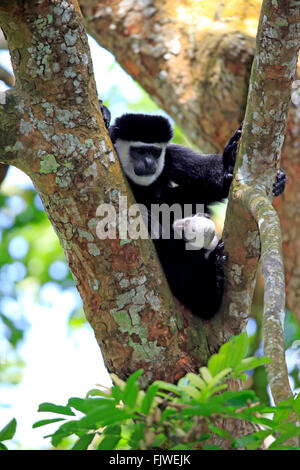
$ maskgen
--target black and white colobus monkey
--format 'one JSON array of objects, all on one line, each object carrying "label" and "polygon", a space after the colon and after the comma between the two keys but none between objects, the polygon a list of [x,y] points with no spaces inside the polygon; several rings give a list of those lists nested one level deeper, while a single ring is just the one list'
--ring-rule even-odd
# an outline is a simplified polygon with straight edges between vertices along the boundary
[{"label": "black and white colobus monkey", "polygon": [[[173,135],[170,123],[166,117],[141,114],[125,114],[118,118],[110,128],[110,111],[100,102],[104,120],[124,171],[128,179],[137,202],[147,207],[149,221],[153,222],[151,208],[152,204],[180,204],[184,218],[171,220],[170,235],[167,239],[163,235],[163,226],[159,224],[159,237],[153,239],[159,258],[173,295],[196,315],[202,318],[209,319],[217,312],[222,298],[224,281],[223,265],[226,258],[223,254],[223,243],[217,235],[214,224],[210,219],[208,204],[227,198],[232,178],[238,145],[241,133],[241,126],[231,138],[225,147],[222,155],[200,155],[192,150],[179,145],[169,143]],[[286,181],[284,170],[279,170],[273,191],[276,197],[283,192]],[[196,204],[203,205],[203,214],[196,213]]]}]

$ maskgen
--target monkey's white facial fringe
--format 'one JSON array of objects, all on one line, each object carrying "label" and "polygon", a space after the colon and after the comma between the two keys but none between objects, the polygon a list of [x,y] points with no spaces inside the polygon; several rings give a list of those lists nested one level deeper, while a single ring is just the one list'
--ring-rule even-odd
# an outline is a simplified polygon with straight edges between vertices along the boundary
[{"label": "monkey's white facial fringe", "polygon": [[[143,142],[133,141],[128,141],[121,139],[117,139],[114,145],[120,161],[123,170],[128,178],[136,184],[143,186],[148,186],[152,184],[160,175],[164,169],[165,161],[165,153],[167,144],[163,143],[155,143],[147,144]],[[146,147],[147,145],[161,149],[161,154],[157,162],[157,167],[156,171],[153,175],[141,176],[136,175],[134,171],[132,160],[130,156],[130,147]]]}]

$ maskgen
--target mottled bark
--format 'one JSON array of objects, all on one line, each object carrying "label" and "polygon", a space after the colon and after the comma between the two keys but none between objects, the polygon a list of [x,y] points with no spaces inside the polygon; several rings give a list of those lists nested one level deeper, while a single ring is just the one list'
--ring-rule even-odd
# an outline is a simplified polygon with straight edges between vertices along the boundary
[{"label": "mottled bark", "polygon": [[[265,283],[264,306],[264,342],[265,354],[273,360],[267,368],[268,379],[275,403],[292,395],[289,384],[284,352],[283,323],[285,302],[283,265],[281,257],[281,238],[279,221],[269,200],[272,200],[272,187],[280,162],[280,155],[283,142],[293,80],[295,76],[300,41],[300,34],[297,24],[300,13],[300,6],[291,0],[279,5],[271,0],[264,0],[260,18],[255,56],[252,68],[245,120],[235,173],[235,177],[230,193],[228,213],[224,229],[224,241],[230,254],[227,266],[228,276],[227,289],[223,304],[223,313],[225,321],[234,319],[235,327],[243,328],[251,307],[252,291],[248,289],[249,284],[254,286],[259,243],[257,223],[260,236],[262,265]],[[235,228],[242,215],[243,224],[238,228],[238,238],[236,237]]]}]

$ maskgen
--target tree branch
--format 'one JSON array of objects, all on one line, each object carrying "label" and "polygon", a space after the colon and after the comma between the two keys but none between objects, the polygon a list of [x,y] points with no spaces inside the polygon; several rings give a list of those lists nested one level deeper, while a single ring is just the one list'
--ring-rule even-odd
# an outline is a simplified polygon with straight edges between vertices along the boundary
[{"label": "tree branch", "polygon": [[258,195],[248,199],[247,205],[259,227],[259,231],[261,244],[261,257],[262,269],[264,280],[264,301],[263,324],[264,354],[268,357],[272,359],[272,363],[267,365],[268,376],[268,380],[275,403],[279,403],[283,400],[289,398],[292,394],[289,384],[288,372],[285,360],[284,335],[283,334],[285,309],[285,289],[284,268],[282,258],[282,248],[280,223],[276,212],[268,199]]},{"label": "tree branch", "polygon": [[0,164],[0,185],[1,185],[5,178],[8,170],[8,165],[6,165]]},{"label": "tree branch", "polygon": [[15,81],[13,75],[10,74],[7,70],[0,66],[0,80],[4,82],[4,83],[10,87],[13,87],[15,83]]},{"label": "tree branch", "polygon": [[7,43],[7,42],[1,29],[0,30],[0,49],[6,49],[8,48]]}]

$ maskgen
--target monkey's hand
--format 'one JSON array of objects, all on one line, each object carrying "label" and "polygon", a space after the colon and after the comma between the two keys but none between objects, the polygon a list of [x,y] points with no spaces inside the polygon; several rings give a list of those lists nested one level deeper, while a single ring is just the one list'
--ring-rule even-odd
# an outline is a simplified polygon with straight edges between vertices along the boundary
[{"label": "monkey's hand", "polygon": [[103,104],[102,100],[99,100],[99,102],[103,118],[106,128],[109,129],[111,118],[111,114],[108,108]]},{"label": "monkey's hand", "polygon": [[273,185],[273,195],[276,197],[282,194],[285,188],[287,180],[287,177],[285,171],[281,169],[279,169],[277,173],[276,180],[274,184]]},{"label": "monkey's hand", "polygon": [[235,132],[226,145],[223,152],[224,175],[224,179],[230,182],[233,178],[233,174],[238,148],[239,143],[242,131],[243,121]]},{"label": "monkey's hand", "polygon": [[219,238],[214,224],[207,214],[199,213],[194,216],[175,220],[173,224],[174,232],[177,238],[185,239],[186,245],[186,250],[198,250],[203,249],[207,250],[207,256],[218,246]]}]

